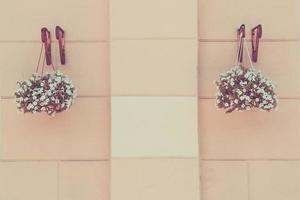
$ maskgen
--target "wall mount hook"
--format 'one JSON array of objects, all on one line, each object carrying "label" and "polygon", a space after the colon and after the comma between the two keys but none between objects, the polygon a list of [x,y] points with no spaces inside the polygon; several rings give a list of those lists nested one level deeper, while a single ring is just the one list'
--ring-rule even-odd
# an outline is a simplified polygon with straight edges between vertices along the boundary
[{"label": "wall mount hook", "polygon": [[260,23],[259,25],[253,28],[251,32],[252,34],[251,36],[252,40],[252,60],[253,62],[257,62],[258,58],[259,41],[262,37],[262,26]]},{"label": "wall mount hook", "polygon": [[58,40],[59,44],[60,60],[62,65],[64,65],[66,63],[65,54],[65,33],[64,31],[60,26],[56,26],[55,32],[56,34],[56,39]]},{"label": "wall mount hook", "polygon": [[41,29],[41,38],[43,45],[44,43],[45,51],[45,55],[46,63],[47,65],[51,65],[52,64],[51,47],[51,35],[49,30],[45,27]]},{"label": "wall mount hook", "polygon": [[242,24],[238,30],[238,35],[239,39],[240,37],[245,38],[246,34],[246,28],[245,24]]},{"label": "wall mount hook", "polygon": [[242,24],[238,30],[237,29],[238,45],[238,51],[239,49],[238,55],[238,59],[239,63],[242,63],[243,61],[243,51],[244,39],[246,36],[246,28],[245,24]]}]

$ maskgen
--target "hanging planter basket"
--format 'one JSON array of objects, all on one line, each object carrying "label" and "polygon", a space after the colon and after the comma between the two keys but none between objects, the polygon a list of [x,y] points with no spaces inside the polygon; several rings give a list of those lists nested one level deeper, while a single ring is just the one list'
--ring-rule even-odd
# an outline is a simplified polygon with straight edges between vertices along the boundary
[{"label": "hanging planter basket", "polygon": [[42,66],[41,73],[39,73],[40,63],[43,48],[44,44],[42,46],[36,71],[28,80],[17,82],[17,88],[15,92],[17,107],[21,112],[26,113],[39,113],[44,112],[51,116],[55,116],[56,113],[59,113],[69,109],[74,102],[76,95],[76,90],[70,79],[61,72],[55,69],[52,63],[51,59],[46,63],[51,65],[54,73],[48,73],[44,74],[44,67],[46,59],[52,56],[47,54],[47,45],[45,48],[46,52],[44,58]]},{"label": "hanging planter basket", "polygon": [[241,111],[253,109],[257,109],[261,110],[268,111],[274,110],[277,106],[277,99],[275,91],[275,86],[273,82],[269,79],[265,77],[260,71],[254,69],[250,56],[248,48],[246,43],[246,51],[252,68],[246,68],[242,66],[240,62],[240,58],[243,46],[243,43],[245,43],[245,38],[241,38],[239,47],[237,63],[234,67],[227,72],[220,75],[219,79],[216,83],[218,91],[216,97],[217,107],[221,109],[225,109],[226,113],[230,113],[234,111]]},{"label": "hanging planter basket", "polygon": [[76,91],[74,86],[69,78],[59,71],[55,71],[54,73],[45,75],[33,74],[29,79],[24,81],[18,82],[18,86],[15,94],[17,106],[19,110],[25,113],[30,113],[45,112],[53,117],[57,113],[64,111],[70,108],[73,103],[76,96]]}]

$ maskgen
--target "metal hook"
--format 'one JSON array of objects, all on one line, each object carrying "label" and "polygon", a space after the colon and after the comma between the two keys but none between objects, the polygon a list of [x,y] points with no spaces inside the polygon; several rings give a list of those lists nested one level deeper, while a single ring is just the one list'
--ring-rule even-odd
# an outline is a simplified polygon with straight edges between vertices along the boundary
[{"label": "metal hook", "polygon": [[45,53],[46,63],[47,65],[51,65],[52,64],[51,49],[51,38],[50,31],[46,28],[45,27],[41,29],[41,39],[44,44],[45,48]]},{"label": "metal hook", "polygon": [[56,31],[55,29],[56,35],[56,39],[58,40],[59,44],[60,57],[61,63],[63,66],[65,63],[65,33],[63,29],[59,26],[56,26]]},{"label": "metal hook", "polygon": [[253,28],[251,32],[252,32],[252,60],[253,62],[257,62],[258,58],[259,41],[261,39],[262,35],[262,26],[261,24]]},{"label": "metal hook", "polygon": [[238,59],[239,63],[242,63],[243,61],[243,46],[244,40],[242,39],[246,37],[246,29],[245,24],[242,24],[238,30],[237,32],[238,40],[238,46],[239,50],[238,55]]}]

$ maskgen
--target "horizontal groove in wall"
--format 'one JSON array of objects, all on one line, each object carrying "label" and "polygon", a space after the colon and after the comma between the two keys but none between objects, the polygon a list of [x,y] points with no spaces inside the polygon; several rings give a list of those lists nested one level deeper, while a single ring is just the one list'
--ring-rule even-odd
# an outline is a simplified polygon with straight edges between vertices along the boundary
[{"label": "horizontal groove in wall", "polygon": [[46,160],[48,159],[43,160],[37,159],[36,161],[35,159],[25,160],[26,159],[19,160],[11,159],[13,160],[1,159],[0,158],[0,163],[3,162],[106,162],[112,160],[110,159],[94,159],[78,160],[52,160],[54,159]]},{"label": "horizontal groove in wall", "polygon": [[[102,96],[98,95],[100,96],[96,95],[79,95],[75,98],[109,98],[112,96]],[[13,99],[16,97],[12,96],[1,96],[0,99]]]},{"label": "horizontal groove in wall", "polygon": [[[77,98],[100,98],[117,97],[159,97],[157,98],[162,97],[171,97],[169,98],[176,97],[196,97],[196,98],[199,96],[195,95],[166,95],[168,94],[164,95],[141,95],[136,94],[132,95],[110,95],[106,96],[94,95],[78,95]],[[0,99],[13,99],[16,97],[12,96],[1,96]],[[214,99],[212,98],[207,98],[210,99]]]},{"label": "horizontal groove in wall", "polygon": [[195,159],[200,159],[197,157],[111,157],[111,161],[113,159],[119,159],[134,160],[173,160],[171,159],[176,160],[180,160],[180,159],[184,160]]},{"label": "horizontal groove in wall", "polygon": [[[108,43],[111,41],[107,40],[66,40],[66,43]],[[0,40],[0,43],[41,43],[41,41],[39,40]],[[57,40],[52,40],[52,43],[57,43]]]},{"label": "horizontal groove in wall", "polygon": [[111,97],[172,97],[170,98],[175,97],[197,97],[197,95],[171,95],[173,94],[169,95],[171,94],[161,95],[162,94],[158,95],[149,95],[137,94],[133,94],[131,95],[111,95]]},{"label": "horizontal groove in wall", "polygon": [[259,159],[200,159],[200,162],[209,162],[222,161],[226,162],[237,161],[243,161],[247,162],[256,161],[294,161],[296,162],[300,161],[300,158],[291,159],[277,158],[263,158]]},{"label": "horizontal groove in wall", "polygon": [[[181,98],[187,97],[189,98],[194,97],[198,98],[200,100],[215,100],[215,97],[208,97],[200,96],[182,95],[126,95],[108,96],[100,96],[94,95],[96,96],[90,95],[80,95],[76,97],[79,98],[104,98],[121,97],[158,97],[156,98],[165,97],[173,98],[176,97],[183,97]],[[279,97],[278,100],[300,100],[300,97]],[[16,97],[12,96],[1,96],[0,99],[13,99]]]},{"label": "horizontal groove in wall", "polygon": [[[259,41],[264,42],[296,42],[300,41],[300,39],[294,38],[296,39],[262,39]],[[233,39],[198,39],[199,42],[237,42],[237,40]],[[247,42],[251,42],[251,39],[246,39]]]},{"label": "horizontal groove in wall", "polygon": [[[279,97],[278,100],[300,100],[300,97]],[[208,97],[202,96],[198,96],[198,99],[201,100],[214,100],[217,98],[213,97]]]},{"label": "horizontal groove in wall", "polygon": [[145,37],[137,38],[133,38],[127,37],[129,38],[111,38],[111,41],[115,41],[130,40],[198,40],[198,38],[194,37],[196,38],[190,37]]}]

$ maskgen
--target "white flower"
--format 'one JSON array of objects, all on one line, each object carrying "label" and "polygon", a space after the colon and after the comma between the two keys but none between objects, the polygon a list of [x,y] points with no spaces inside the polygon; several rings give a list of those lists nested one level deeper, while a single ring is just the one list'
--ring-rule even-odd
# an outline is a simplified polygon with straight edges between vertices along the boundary
[{"label": "white flower", "polygon": [[43,94],[40,98],[41,101],[45,100],[46,98]]},{"label": "white flower", "polygon": [[67,90],[66,92],[68,95],[72,95],[72,94],[71,90]]},{"label": "white flower", "polygon": [[25,91],[21,88],[18,88],[17,91],[18,93],[23,92]]},{"label": "white flower", "polygon": [[27,80],[25,82],[29,87],[32,86],[32,85],[31,81]]},{"label": "white flower", "polygon": [[28,104],[27,109],[29,110],[34,107],[32,104]]},{"label": "white flower", "polygon": [[55,81],[60,82],[62,81],[61,77],[57,77],[56,79],[55,77]]},{"label": "white flower", "polygon": [[61,76],[63,76],[63,73],[61,71],[57,70],[56,73],[56,75]]}]

